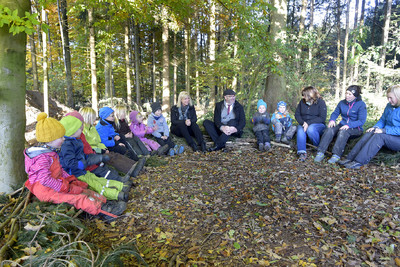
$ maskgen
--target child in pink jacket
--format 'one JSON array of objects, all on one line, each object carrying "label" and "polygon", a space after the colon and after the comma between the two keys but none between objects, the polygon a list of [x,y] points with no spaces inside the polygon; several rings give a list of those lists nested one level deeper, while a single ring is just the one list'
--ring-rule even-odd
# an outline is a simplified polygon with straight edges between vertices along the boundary
[{"label": "child in pink jacket", "polygon": [[46,202],[50,202],[58,204],[63,202],[68,203],[90,214],[94,215],[103,214],[107,219],[114,218],[122,214],[126,207],[126,202],[106,201],[106,198],[87,188],[88,184],[78,180],[74,175],[70,175],[62,169],[59,159],[58,152],[64,140],[65,130],[64,126],[58,121],[52,118],[47,118],[47,114],[43,112],[37,116],[38,122],[36,126],[36,138],[39,143],[34,146],[29,148],[24,151],[25,161],[25,170],[28,175],[28,179],[24,185],[41,201]]},{"label": "child in pink jacket", "polygon": [[143,116],[137,111],[132,111],[129,116],[131,122],[130,129],[134,135],[138,137],[145,145],[149,151],[155,150],[159,150],[160,146],[156,141],[149,139],[148,139],[144,136],[147,134],[152,134],[155,129],[156,131],[157,127],[156,125],[152,128],[147,127],[143,122]]}]

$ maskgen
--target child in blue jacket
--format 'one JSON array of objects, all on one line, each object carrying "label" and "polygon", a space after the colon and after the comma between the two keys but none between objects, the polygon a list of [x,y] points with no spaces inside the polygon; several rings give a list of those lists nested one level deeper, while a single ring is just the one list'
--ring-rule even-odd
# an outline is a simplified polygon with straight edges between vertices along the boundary
[{"label": "child in blue jacket", "polygon": [[358,169],[369,162],[378,152],[383,146],[394,151],[400,151],[400,84],[389,87],[387,93],[388,103],[380,119],[373,127],[368,129],[362,138],[358,142],[347,156],[345,160],[340,161],[339,164],[343,165],[347,168],[354,169]]},{"label": "child in blue jacket", "polygon": [[[321,139],[316,157],[314,159],[315,162],[319,162],[323,160],[325,152],[335,136],[337,136],[334,146],[332,150],[333,156],[327,161],[333,164],[340,160],[346,145],[349,139],[358,137],[362,135],[363,131],[362,127],[366,121],[367,115],[366,105],[361,98],[361,87],[356,85],[352,85],[347,88],[344,100],[340,101],[334,111],[331,115],[329,120],[328,127],[324,132]],[[342,120],[336,125],[336,120],[340,114]]]},{"label": "child in blue jacket", "polygon": [[275,140],[277,143],[281,142],[285,144],[290,144],[290,141],[293,137],[296,131],[296,126],[292,125],[292,119],[287,109],[287,104],[283,101],[281,101],[277,103],[277,109],[273,114],[271,118],[272,126],[273,131],[274,129],[275,136]]}]

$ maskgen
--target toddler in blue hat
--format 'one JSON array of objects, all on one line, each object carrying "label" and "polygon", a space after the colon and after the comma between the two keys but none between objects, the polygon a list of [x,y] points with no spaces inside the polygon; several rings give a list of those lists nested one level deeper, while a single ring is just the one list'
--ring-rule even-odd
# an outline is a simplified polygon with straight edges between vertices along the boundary
[{"label": "toddler in blue hat", "polygon": [[252,119],[253,126],[253,130],[257,139],[257,141],[258,147],[260,151],[266,151],[270,150],[271,147],[270,142],[269,131],[270,117],[268,112],[267,111],[267,106],[266,102],[261,99],[257,101],[257,110],[258,110],[254,115]]}]

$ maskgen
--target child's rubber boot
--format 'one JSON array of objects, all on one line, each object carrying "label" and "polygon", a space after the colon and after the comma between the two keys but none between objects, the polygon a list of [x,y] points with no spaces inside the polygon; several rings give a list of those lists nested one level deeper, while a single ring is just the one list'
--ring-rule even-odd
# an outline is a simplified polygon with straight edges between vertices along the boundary
[{"label": "child's rubber boot", "polygon": [[122,201],[127,202],[129,199],[129,192],[124,192],[126,191],[121,190],[118,195],[118,201]]},{"label": "child's rubber boot", "polygon": [[276,135],[275,140],[275,142],[280,143],[281,141],[281,135]]},{"label": "child's rubber boot", "polygon": [[290,144],[290,142],[287,138],[286,136],[283,136],[281,140],[281,143],[288,145]]},{"label": "child's rubber boot", "polygon": [[102,204],[100,213],[105,221],[109,222],[114,221],[117,217],[118,216],[122,215],[125,210],[126,210],[127,206],[126,202],[120,201],[107,201],[106,203]]},{"label": "child's rubber boot", "polygon": [[162,147],[158,148],[157,153],[159,156],[165,155],[167,152],[169,148],[169,146],[167,145],[163,145],[165,146],[160,146]]},{"label": "child's rubber boot", "polygon": [[264,149],[265,151],[269,151],[271,148],[271,144],[269,142],[265,142],[264,147]]},{"label": "child's rubber boot", "polygon": [[259,151],[264,151],[264,144],[263,143],[259,143],[258,147]]}]

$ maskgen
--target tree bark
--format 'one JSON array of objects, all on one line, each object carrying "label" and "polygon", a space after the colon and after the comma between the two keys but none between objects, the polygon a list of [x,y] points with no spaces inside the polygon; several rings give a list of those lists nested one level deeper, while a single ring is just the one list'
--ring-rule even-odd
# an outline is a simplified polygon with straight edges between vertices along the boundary
[{"label": "tree bark", "polygon": [[125,58],[126,76],[127,96],[127,103],[130,107],[132,104],[132,94],[131,85],[130,66],[131,61],[130,58],[130,50],[129,31],[129,19],[128,19],[125,24],[124,29],[125,30],[124,35],[124,42]]},{"label": "tree bark", "polygon": [[[176,33],[174,33],[173,38],[173,64],[173,95],[172,97],[174,106],[176,104],[177,92],[177,76],[178,64],[176,46]],[[185,72],[186,70],[186,65],[185,67]]]},{"label": "tree bark", "polygon": [[372,46],[376,44],[375,39],[376,30],[377,26],[377,20],[379,5],[379,0],[375,0],[375,5],[373,19],[372,23],[371,36],[371,41],[370,46]]},{"label": "tree bark", "polygon": [[67,106],[72,107],[74,106],[73,91],[72,75],[71,66],[71,57],[70,48],[69,31],[67,12],[67,0],[57,0],[58,12],[59,19],[60,25],[60,30],[63,49],[64,63],[65,70],[66,74],[67,96]]},{"label": "tree bark", "polygon": [[348,0],[346,14],[346,27],[345,34],[343,58],[343,73],[342,92],[342,96],[344,96],[346,91],[347,81],[346,82],[347,76],[347,64],[348,50],[348,46],[349,28],[350,8],[351,0]]},{"label": "tree bark", "polygon": [[302,45],[301,45],[305,27],[305,21],[306,17],[307,5],[308,1],[306,0],[302,0],[302,4],[300,14],[299,30],[298,39],[298,44],[296,56],[296,64],[297,74],[299,78],[300,76],[300,65],[301,59]]},{"label": "tree bark", "polygon": [[134,34],[135,40],[134,44],[135,58],[135,81],[136,97],[136,101],[137,105],[141,106],[141,101],[140,82],[140,49],[139,44],[140,40],[139,35],[139,25],[135,23],[134,28]]},{"label": "tree bark", "polygon": [[33,90],[35,91],[39,91],[38,69],[37,64],[36,50],[36,46],[34,38],[35,38],[33,33],[32,35],[29,36],[31,52],[32,71],[33,81]]},{"label": "tree bark", "polygon": [[[353,44],[351,48],[351,59],[352,59],[354,63],[353,64],[350,68],[350,84],[353,84],[354,80],[354,76],[355,60],[356,55],[355,52],[355,47],[357,42],[358,36],[358,34],[353,34]],[[357,31],[358,19],[359,0],[356,0],[355,9],[354,25],[353,30],[355,32]]]},{"label": "tree bark", "polygon": [[155,29],[153,29],[152,36],[152,79],[153,97],[153,102],[157,101],[156,100],[156,55],[155,57],[156,49],[155,33]]},{"label": "tree bark", "polygon": [[[233,59],[236,60],[237,56],[238,48],[238,44],[239,40],[237,31],[239,30],[237,28],[235,31],[234,29],[234,33],[233,50]],[[235,72],[232,78],[232,90],[235,90],[233,91],[237,92],[238,86],[238,74],[236,73]]]},{"label": "tree bark", "polygon": [[[273,112],[275,106],[277,102],[281,100],[286,98],[286,84],[284,68],[284,62],[278,51],[276,54],[277,67],[281,70],[281,74],[276,73],[272,73],[267,77],[266,88],[264,96],[267,102],[269,112]],[[273,5],[276,9],[271,11],[271,23],[270,27],[271,43],[271,47],[276,47],[279,39],[283,44],[286,39],[287,8],[287,0],[273,0]]]},{"label": "tree bark", "polygon": [[163,45],[162,62],[162,84],[163,88],[162,93],[162,107],[164,111],[168,111],[169,113],[170,107],[170,93],[169,70],[169,64],[170,66],[168,41],[169,39],[169,28],[166,19],[168,14],[165,6],[163,6],[162,9],[162,16],[165,20],[162,24],[162,41]]},{"label": "tree bark", "polygon": [[[392,4],[392,0],[387,0],[386,3],[386,9],[384,20],[384,25],[381,44],[381,49],[379,59],[379,64],[382,70],[385,66],[386,56],[386,45],[388,41],[389,31],[391,12]],[[378,93],[382,93],[383,77],[382,73],[378,73],[378,77],[377,82],[376,89]]]},{"label": "tree bark", "polygon": [[341,1],[339,0],[337,2],[337,12],[336,16],[337,30],[337,48],[336,67],[336,80],[335,97],[336,101],[338,101],[340,97],[340,76],[341,48],[341,40],[340,42],[341,36],[341,25],[340,21],[341,13]]},{"label": "tree bark", "polygon": [[105,59],[104,65],[105,85],[105,97],[107,98],[111,98],[112,96],[112,77],[111,79],[112,72],[112,68],[111,64],[112,64],[111,54],[111,50],[108,44],[106,44],[105,52],[105,56],[104,61]]},{"label": "tree bark", "polygon": [[211,70],[209,82],[210,92],[209,103],[209,107],[213,109],[216,101],[215,90],[215,78],[214,69],[213,71],[214,66],[216,51],[216,6],[214,0],[211,0],[210,21],[210,25],[209,46],[209,50],[210,70]]},{"label": "tree bark", "polygon": [[[25,138],[24,138],[26,118],[25,117],[25,100],[26,78],[25,70],[26,58],[26,33],[21,33],[14,35],[9,32],[9,27],[5,24],[0,30],[0,112],[1,116],[0,125],[0,139],[2,143],[0,147],[0,156],[3,160],[0,161],[0,192],[9,193],[13,192],[13,187],[20,185],[26,180],[26,174],[24,168],[24,157],[22,152],[25,148],[24,144]],[[25,12],[29,12],[30,8],[30,0],[20,0],[8,1],[0,0],[0,4],[13,10],[18,10],[18,15],[21,17],[25,16]]]},{"label": "tree bark", "polygon": [[[310,23],[309,30],[311,33],[314,29],[313,25],[314,23],[314,0],[310,0]],[[313,46],[311,45],[309,49],[309,58],[308,56],[309,61],[309,65],[311,68],[311,61],[313,56],[312,52],[313,50]]]},{"label": "tree bark", "polygon": [[94,8],[90,7],[88,10],[89,33],[89,38],[90,56],[90,60],[91,80],[92,102],[92,107],[96,112],[97,115],[98,111],[98,97],[97,76],[96,60],[95,43],[95,38],[94,17]]},{"label": "tree bark", "polygon": [[[365,17],[364,19],[365,12],[365,8],[366,0],[362,0],[361,12],[360,19],[360,23],[359,32],[358,36],[362,36],[362,32],[364,24]],[[360,56],[357,56],[355,61],[354,72],[354,82],[356,83],[358,82],[359,72]]]},{"label": "tree bark", "polygon": [[198,39],[199,32],[198,29],[196,29],[194,39],[194,54],[195,60],[194,58],[195,74],[195,78],[196,96],[196,105],[198,106],[200,105],[200,101],[199,80],[198,60],[199,56],[197,55],[199,54]]},{"label": "tree bark", "polygon": [[[42,33],[42,50],[43,62],[42,66],[43,70],[43,85],[44,105],[44,110],[48,115],[49,113],[49,94],[48,73],[48,61],[47,40],[47,34],[44,30]],[[44,8],[42,8],[41,17],[42,23],[46,23],[46,12]]]}]

